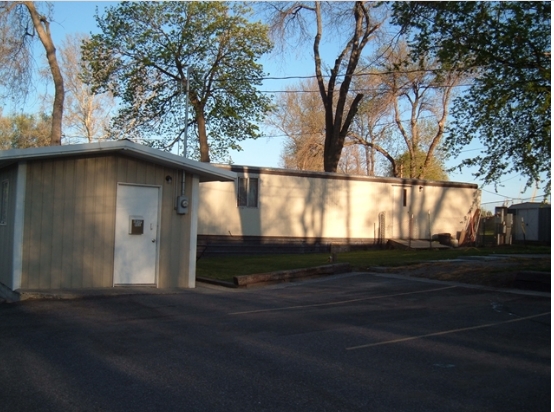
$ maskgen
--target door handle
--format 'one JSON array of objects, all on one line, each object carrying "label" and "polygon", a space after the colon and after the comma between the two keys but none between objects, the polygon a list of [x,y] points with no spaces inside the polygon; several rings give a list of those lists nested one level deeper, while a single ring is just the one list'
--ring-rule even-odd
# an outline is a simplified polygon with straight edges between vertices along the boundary
[{"label": "door handle", "polygon": [[156,241],[156,239],[152,239],[152,243],[155,243]]}]

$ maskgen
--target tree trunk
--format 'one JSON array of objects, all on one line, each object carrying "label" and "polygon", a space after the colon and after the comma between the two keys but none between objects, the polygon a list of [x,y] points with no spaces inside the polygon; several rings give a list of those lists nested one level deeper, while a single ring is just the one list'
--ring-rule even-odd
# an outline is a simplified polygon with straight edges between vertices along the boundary
[{"label": "tree trunk", "polygon": [[52,114],[52,124],[50,138],[50,145],[61,145],[62,126],[64,98],[64,87],[63,78],[56,57],[56,50],[54,46],[49,28],[49,23],[46,18],[38,13],[33,2],[29,1],[22,2],[29,11],[34,27],[38,34],[39,38],[45,49],[48,62],[53,79],[55,88],[55,93]]},{"label": "tree trunk", "polygon": [[[354,12],[355,28],[352,37],[335,61],[334,66],[331,70],[331,74],[326,88],[321,70],[320,43],[322,35],[322,25],[320,5],[316,1],[315,6],[317,24],[317,32],[313,45],[316,76],[326,115],[326,131],[324,151],[324,171],[329,172],[336,172],[346,137],[351,124],[356,114],[363,95],[357,94],[348,108],[348,96],[351,82],[363,50],[373,33],[380,27],[382,23],[375,24],[370,21],[369,13],[364,2],[357,1],[354,6]],[[335,107],[334,102],[334,95],[337,78],[346,59],[348,59],[343,81],[340,86]]]},{"label": "tree trunk", "polygon": [[[198,96],[194,90],[189,90],[189,96],[190,102],[195,114],[195,118],[198,130],[199,147],[200,155],[200,162],[210,163],[210,157],[208,140],[206,128],[206,119],[204,111],[205,105],[205,101],[201,100]],[[185,122],[189,121],[185,118]],[[188,141],[186,144],[188,145]]]},{"label": "tree trunk", "polygon": [[204,113],[202,108],[195,107],[196,118],[198,130],[199,143],[200,155],[200,161],[208,163],[210,162],[209,148],[207,135],[206,128],[206,121]]}]

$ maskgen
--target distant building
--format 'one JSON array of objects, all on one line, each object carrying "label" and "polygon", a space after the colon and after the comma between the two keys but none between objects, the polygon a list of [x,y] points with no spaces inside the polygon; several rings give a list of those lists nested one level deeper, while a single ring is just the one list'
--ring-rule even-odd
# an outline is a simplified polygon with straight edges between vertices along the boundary
[{"label": "distant building", "polygon": [[508,208],[508,212],[514,215],[513,221],[513,240],[516,242],[535,242],[543,244],[551,244],[551,205],[537,202],[526,202],[512,205]]}]

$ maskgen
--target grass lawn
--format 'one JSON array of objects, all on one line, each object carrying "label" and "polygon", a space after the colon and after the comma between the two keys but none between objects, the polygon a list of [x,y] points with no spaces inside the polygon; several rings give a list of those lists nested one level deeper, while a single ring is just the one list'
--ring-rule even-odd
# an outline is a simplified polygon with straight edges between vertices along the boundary
[{"label": "grass lawn", "polygon": [[[465,256],[470,256],[500,254],[540,253],[545,254],[550,254],[550,247],[528,247],[517,246],[486,248],[460,248],[444,250],[384,250],[378,249],[366,251],[338,253],[336,263],[350,263],[354,269],[364,270],[373,266],[405,266],[432,260],[445,260]],[[197,263],[197,276],[232,282],[234,276],[254,274],[324,265],[329,263],[329,253],[322,254],[302,254],[280,255],[214,257],[203,257]]]}]

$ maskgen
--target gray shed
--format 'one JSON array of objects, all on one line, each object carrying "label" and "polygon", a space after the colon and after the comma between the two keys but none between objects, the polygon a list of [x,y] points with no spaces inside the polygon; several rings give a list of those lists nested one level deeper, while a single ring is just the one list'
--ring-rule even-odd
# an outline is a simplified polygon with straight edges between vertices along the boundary
[{"label": "gray shed", "polygon": [[508,208],[508,212],[515,215],[513,224],[514,228],[514,240],[517,242],[536,242],[546,244],[550,244],[551,240],[551,204],[535,202],[523,202],[525,203],[515,204]]},{"label": "gray shed", "polygon": [[106,288],[122,285],[147,285],[162,288],[180,287],[191,288],[195,286],[197,225],[200,183],[213,181],[234,182],[235,173],[127,141],[127,140],[86,144],[0,151],[0,288],[5,291],[80,288]]}]

